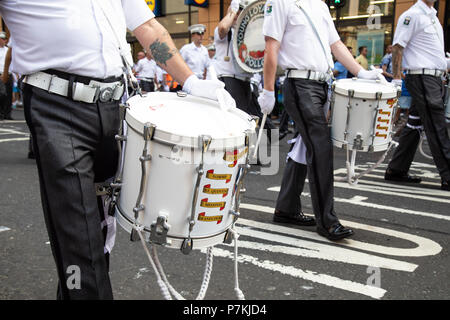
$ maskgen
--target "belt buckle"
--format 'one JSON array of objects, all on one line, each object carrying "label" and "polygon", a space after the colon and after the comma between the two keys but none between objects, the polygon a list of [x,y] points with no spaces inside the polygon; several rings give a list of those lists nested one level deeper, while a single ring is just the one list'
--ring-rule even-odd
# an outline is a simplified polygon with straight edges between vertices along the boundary
[{"label": "belt buckle", "polygon": [[112,87],[106,87],[99,89],[98,100],[99,98],[100,102],[107,102],[111,101],[113,96],[114,90]]},{"label": "belt buckle", "polygon": [[326,81],[326,77],[324,73],[319,73],[319,81],[324,82]]}]

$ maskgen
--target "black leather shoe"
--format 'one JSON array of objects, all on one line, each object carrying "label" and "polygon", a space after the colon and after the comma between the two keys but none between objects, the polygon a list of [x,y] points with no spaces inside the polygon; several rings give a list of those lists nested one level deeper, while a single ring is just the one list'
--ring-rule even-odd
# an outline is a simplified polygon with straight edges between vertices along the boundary
[{"label": "black leather shoe", "polygon": [[325,237],[330,240],[334,241],[343,239],[351,236],[354,234],[353,230],[345,227],[338,223],[333,226],[327,230],[318,227],[317,230],[318,234]]},{"label": "black leather shoe", "polygon": [[441,190],[450,191],[450,181],[442,181],[441,186]]},{"label": "black leather shoe", "polygon": [[312,226],[316,225],[315,219],[311,217],[307,216],[305,216],[302,212],[292,215],[289,214],[278,210],[276,210],[274,214],[273,219],[274,222],[283,223],[288,223],[297,225],[302,226]]},{"label": "black leather shoe", "polygon": [[400,173],[394,173],[388,169],[389,170],[386,170],[384,178],[385,180],[402,182],[415,183],[419,183],[422,181],[420,177],[414,176],[412,176],[406,173],[398,174]]}]

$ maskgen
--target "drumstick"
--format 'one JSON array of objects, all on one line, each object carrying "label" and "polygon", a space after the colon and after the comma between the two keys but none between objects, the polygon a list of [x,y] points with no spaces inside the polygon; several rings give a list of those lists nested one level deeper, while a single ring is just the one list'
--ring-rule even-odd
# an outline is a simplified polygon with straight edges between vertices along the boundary
[{"label": "drumstick", "polygon": [[257,155],[258,148],[262,137],[263,130],[267,117],[267,113],[265,113],[264,112],[262,121],[261,123],[259,132],[257,141],[254,152],[253,158],[255,158]]},{"label": "drumstick", "polygon": [[[228,111],[228,108],[225,102],[225,97],[224,99],[223,90],[225,89],[217,89],[216,92],[219,104],[219,105],[223,111]],[[210,65],[209,67],[209,71],[213,80],[218,80],[217,74],[213,65]]]},{"label": "drumstick", "polygon": [[[389,83],[383,75],[384,74],[380,73],[378,75],[378,79],[379,79],[381,83],[386,85],[389,84]],[[375,70],[376,69],[372,64],[370,67],[371,70]]]}]

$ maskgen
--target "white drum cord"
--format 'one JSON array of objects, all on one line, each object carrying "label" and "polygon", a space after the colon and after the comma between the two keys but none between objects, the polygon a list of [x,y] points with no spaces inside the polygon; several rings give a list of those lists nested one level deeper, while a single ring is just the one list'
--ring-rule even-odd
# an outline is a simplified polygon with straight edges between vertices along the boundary
[{"label": "white drum cord", "polygon": [[[142,232],[142,228],[136,228],[134,229],[138,232],[140,239],[141,243],[147,255],[149,261],[154,271],[157,278],[157,282],[160,288],[161,292],[163,296],[166,300],[173,300],[174,297],[177,300],[186,300],[180,293],[175,290],[168,280],[163,269],[158,257],[157,253],[156,246],[152,245],[152,252],[149,251],[146,243],[143,236]],[[206,264],[202,282],[200,290],[195,300],[203,300],[206,294],[208,288],[211,275],[213,262],[213,258],[212,247],[208,247],[206,257]]]},{"label": "white drum cord", "polygon": [[433,157],[425,153],[423,149],[423,143],[426,139],[426,135],[424,131],[423,131],[419,134],[421,135],[419,145],[419,150],[422,155],[426,158],[432,160],[433,158]]},{"label": "white drum cord", "polygon": [[245,300],[245,297],[242,291],[239,287],[238,272],[238,239],[239,235],[235,229],[234,226],[234,222],[232,226],[229,230],[233,235],[234,241],[234,265],[235,281],[235,285],[234,290],[238,299],[241,300]]},{"label": "white drum cord", "polygon": [[356,155],[357,151],[352,149],[352,157],[350,162],[349,159],[349,151],[347,147],[347,161],[346,159],[347,177],[335,177],[333,181],[343,182],[347,182],[351,185],[356,185],[359,179],[365,175],[368,174],[381,165],[385,159],[388,153],[392,147],[397,147],[399,143],[395,141],[391,141],[389,146],[387,150],[383,154],[377,162],[364,171],[356,175],[355,174],[355,167]]}]

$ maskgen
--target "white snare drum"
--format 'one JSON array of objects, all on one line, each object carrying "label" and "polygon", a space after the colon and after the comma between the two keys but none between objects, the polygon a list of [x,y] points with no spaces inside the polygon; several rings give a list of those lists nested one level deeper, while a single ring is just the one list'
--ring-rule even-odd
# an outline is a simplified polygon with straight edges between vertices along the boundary
[{"label": "white snare drum", "polygon": [[120,196],[116,205],[116,215],[119,223],[124,229],[133,234],[134,225],[141,227],[148,241],[174,248],[196,249],[222,243],[230,226],[236,217],[234,212],[238,191],[237,187],[248,167],[248,157],[250,136],[255,133],[255,122],[252,117],[238,109],[223,112],[216,101],[181,94],[159,92],[130,98],[127,102],[128,108],[125,117],[126,125],[126,145],[122,164]]},{"label": "white snare drum", "polygon": [[391,131],[392,127],[392,120],[398,97],[400,93],[395,86],[382,84],[377,80],[366,80],[353,78],[337,80],[333,85],[332,108],[332,128],[331,133],[333,145],[339,148],[346,148],[359,151],[365,151],[374,152],[387,150],[392,139]]}]

